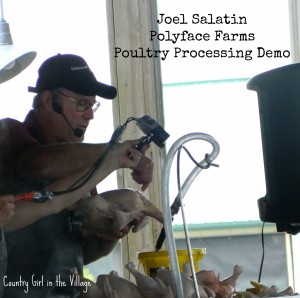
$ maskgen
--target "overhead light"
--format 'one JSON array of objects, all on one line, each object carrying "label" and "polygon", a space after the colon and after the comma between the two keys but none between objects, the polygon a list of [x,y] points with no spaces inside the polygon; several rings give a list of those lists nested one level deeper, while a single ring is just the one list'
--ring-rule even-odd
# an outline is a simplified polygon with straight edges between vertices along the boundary
[{"label": "overhead light", "polygon": [[37,54],[35,51],[26,52],[20,49],[16,48],[13,44],[12,38],[10,32],[9,24],[5,21],[3,15],[3,11],[2,0],[0,0],[0,84],[12,78],[17,75],[30,65],[35,58]]}]

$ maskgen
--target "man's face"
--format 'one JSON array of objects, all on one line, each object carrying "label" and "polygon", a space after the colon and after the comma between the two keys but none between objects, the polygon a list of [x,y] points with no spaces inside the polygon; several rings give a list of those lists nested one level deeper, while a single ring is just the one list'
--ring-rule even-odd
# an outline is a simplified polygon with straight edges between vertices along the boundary
[{"label": "man's face", "polygon": [[[58,118],[60,118],[58,124],[60,125],[59,136],[60,141],[73,142],[82,142],[84,139],[84,134],[88,126],[90,121],[94,118],[94,110],[96,103],[95,96],[86,96],[75,93],[65,88],[61,88],[56,90],[54,95],[62,108],[62,113],[57,113]],[[74,129],[80,130],[84,133],[79,137],[74,134]]]}]

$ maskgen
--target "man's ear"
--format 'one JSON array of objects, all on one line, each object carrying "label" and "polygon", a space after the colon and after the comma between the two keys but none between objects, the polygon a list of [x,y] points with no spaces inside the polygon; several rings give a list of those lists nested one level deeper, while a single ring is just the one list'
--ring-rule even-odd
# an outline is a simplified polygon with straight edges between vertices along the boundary
[{"label": "man's ear", "polygon": [[47,111],[49,111],[53,110],[52,103],[53,105],[53,96],[54,96],[53,92],[52,92],[48,90],[47,90],[43,92],[42,92],[40,96],[41,96],[41,105],[45,108],[46,108]]}]

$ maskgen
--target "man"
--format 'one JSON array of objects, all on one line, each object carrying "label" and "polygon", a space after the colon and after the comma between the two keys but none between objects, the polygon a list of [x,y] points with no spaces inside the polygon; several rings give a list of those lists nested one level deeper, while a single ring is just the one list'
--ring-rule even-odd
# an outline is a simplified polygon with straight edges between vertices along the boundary
[{"label": "man", "polygon": [[[81,57],[73,55],[58,55],[47,59],[39,69],[39,77],[35,88],[29,90],[37,93],[34,99],[33,107],[23,123],[10,119],[3,119],[0,123],[0,147],[1,153],[0,192],[18,194],[35,190],[45,189],[59,191],[60,196],[54,197],[51,203],[46,203],[52,208],[45,208],[42,203],[38,206],[25,202],[16,202],[16,213],[25,220],[26,224],[21,223],[19,227],[30,225],[17,231],[7,233],[8,267],[4,297],[78,297],[78,293],[70,284],[68,276],[71,268],[76,267],[82,275],[82,265],[108,254],[119,239],[100,239],[93,235],[84,236],[82,224],[87,215],[80,209],[84,204],[73,205],[78,199],[78,190],[87,191],[87,187],[94,186],[118,168],[131,168],[133,180],[142,185],[142,191],[147,188],[152,179],[153,162],[144,155],[145,149],[141,152],[133,148],[140,140],[129,141],[111,146],[107,144],[83,144],[84,134],[99,105],[95,100],[96,96],[111,99],[116,96],[116,88],[98,82],[86,63]],[[120,238],[131,230],[129,226]],[[16,280],[23,279],[24,283],[17,284]],[[29,289],[24,288],[27,280]],[[29,212],[23,212],[23,208],[27,208]],[[89,196],[86,200],[93,200]],[[135,225],[134,220],[130,225]]]}]

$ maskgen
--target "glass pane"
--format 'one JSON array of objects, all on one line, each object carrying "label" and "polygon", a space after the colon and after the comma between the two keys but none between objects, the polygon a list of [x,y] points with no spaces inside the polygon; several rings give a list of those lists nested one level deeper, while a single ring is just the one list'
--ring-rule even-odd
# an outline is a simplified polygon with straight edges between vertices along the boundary
[{"label": "glass pane", "polygon": [[[160,50],[169,50],[167,57],[162,63],[164,105],[166,129],[171,135],[167,143],[168,149],[179,137],[192,132],[200,132],[212,135],[220,143],[220,153],[215,162],[221,166],[202,171],[188,192],[184,200],[188,223],[252,220],[259,220],[257,200],[265,195],[265,186],[257,96],[255,92],[247,90],[246,85],[249,78],[261,72],[283,65],[291,63],[288,10],[288,2],[271,0],[263,1],[188,1],[188,5],[176,0],[172,1],[158,1],[160,35],[152,38],[160,39]],[[209,143],[202,142],[201,144],[190,144],[194,157],[200,162],[206,154],[212,152]],[[194,166],[182,152],[181,182]],[[177,193],[176,170],[174,165],[171,178],[171,202]],[[280,50],[281,58],[271,57],[275,50]],[[181,223],[181,215],[174,218],[174,223]],[[225,57],[219,58],[220,53],[224,53]],[[270,52],[264,52],[267,48]]]}]

